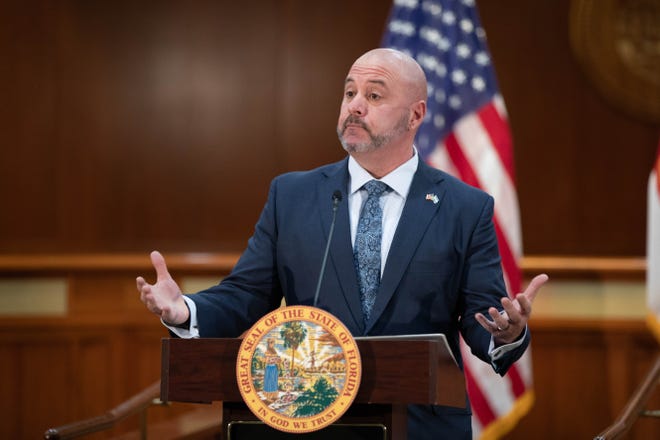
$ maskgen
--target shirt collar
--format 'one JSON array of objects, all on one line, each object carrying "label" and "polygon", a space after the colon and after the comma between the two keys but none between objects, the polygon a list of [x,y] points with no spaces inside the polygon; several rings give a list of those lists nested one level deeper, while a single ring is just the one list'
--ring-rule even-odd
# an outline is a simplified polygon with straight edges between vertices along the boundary
[{"label": "shirt collar", "polygon": [[[395,169],[379,180],[387,184],[395,192],[405,199],[407,196],[415,173],[418,167],[419,159],[417,151],[413,146],[413,156],[407,161]],[[362,167],[358,163],[352,156],[349,156],[348,169],[350,177],[350,194],[352,195],[357,191],[367,182],[374,179],[372,175]]]}]

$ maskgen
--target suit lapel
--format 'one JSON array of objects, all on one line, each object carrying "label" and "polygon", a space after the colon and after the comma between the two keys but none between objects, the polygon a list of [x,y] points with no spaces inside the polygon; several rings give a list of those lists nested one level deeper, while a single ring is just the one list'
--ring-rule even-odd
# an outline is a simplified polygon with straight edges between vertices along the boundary
[{"label": "suit lapel", "polygon": [[[444,192],[441,182],[443,176],[420,160],[418,169],[414,176],[392,243],[385,266],[380,286],[372,312],[371,319],[367,325],[366,332],[370,330],[383,312],[408,268],[409,264],[433,217],[441,205]],[[427,195],[431,195],[431,200],[426,199]],[[432,199],[435,194],[437,202]]]},{"label": "suit lapel", "polygon": [[[336,189],[342,192],[342,199],[338,207],[335,227],[329,253],[328,265],[325,276],[331,276],[333,267],[341,289],[341,294],[346,302],[353,318],[355,328],[362,330],[364,326],[357,279],[353,261],[353,254],[350,231],[350,224],[348,206],[348,169],[347,165],[348,159],[338,163],[336,168],[330,170],[325,174],[326,178],[318,185],[318,197],[321,207],[321,219],[325,236],[328,236],[332,220],[332,195]],[[339,300],[339,292],[325,292],[327,301]],[[329,294],[334,296],[328,299]],[[321,291],[320,296],[325,295]]]}]

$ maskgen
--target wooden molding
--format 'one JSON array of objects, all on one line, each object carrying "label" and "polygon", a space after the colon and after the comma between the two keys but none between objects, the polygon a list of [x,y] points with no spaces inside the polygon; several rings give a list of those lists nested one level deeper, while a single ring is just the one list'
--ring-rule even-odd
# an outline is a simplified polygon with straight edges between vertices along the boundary
[{"label": "wooden molding", "polygon": [[[0,255],[0,272],[29,272],[42,271],[67,272],[90,271],[107,271],[140,270],[152,268],[148,253],[133,253],[109,254],[96,253],[92,254],[10,254]],[[231,269],[238,259],[239,253],[178,253],[165,255],[168,266],[171,270],[198,271],[218,270],[227,271]]]},{"label": "wooden molding", "polygon": [[[95,253],[91,254],[0,254],[0,275],[24,276],[47,275],[62,275],[74,273],[97,272],[131,272],[136,274],[153,269],[148,254],[134,253],[108,254]],[[524,256],[519,262],[524,278],[530,278],[540,273],[545,273],[554,279],[625,279],[644,280],[646,275],[646,261],[644,257],[606,257],[584,256],[540,255]],[[175,253],[164,255],[171,273],[181,275],[228,274],[240,257],[240,253]]]},{"label": "wooden molding", "polygon": [[623,278],[644,279],[646,272],[646,259],[642,257],[604,257],[582,256],[540,255],[524,256],[520,263],[521,270],[527,276],[533,276],[539,273],[547,273],[551,276],[577,278],[575,277],[594,278]]},{"label": "wooden molding", "polygon": [[[104,254],[100,253],[88,254],[8,254],[0,255],[0,273],[15,272],[38,272],[117,271],[151,269],[151,264],[148,253],[139,253]],[[646,259],[642,257],[611,257],[544,255],[530,255],[522,258],[520,262],[521,270],[526,274],[533,274],[543,272],[574,274],[587,273],[604,275],[623,274],[639,276],[646,272]],[[170,269],[194,272],[229,271],[241,256],[237,253],[176,253],[164,255]]]}]

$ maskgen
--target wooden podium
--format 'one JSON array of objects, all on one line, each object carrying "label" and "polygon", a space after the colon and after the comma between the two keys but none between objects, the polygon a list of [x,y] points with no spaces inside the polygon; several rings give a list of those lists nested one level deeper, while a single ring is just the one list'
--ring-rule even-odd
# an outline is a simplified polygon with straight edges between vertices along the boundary
[{"label": "wooden podium", "polygon": [[[433,404],[460,407],[464,407],[466,403],[464,375],[457,365],[442,336],[412,336],[384,338],[356,338],[362,361],[362,377],[359,391],[351,407],[334,425],[381,426],[384,435],[378,438],[399,440],[406,439],[406,404]],[[167,338],[162,340],[161,400],[168,401],[199,403],[223,402],[223,439],[240,440],[238,435],[232,437],[231,428],[241,423],[251,423],[259,421],[244,404],[236,380],[236,359],[242,339],[218,338],[184,339]],[[303,434],[285,434],[277,432],[278,437],[284,435],[312,438],[315,433]]]}]

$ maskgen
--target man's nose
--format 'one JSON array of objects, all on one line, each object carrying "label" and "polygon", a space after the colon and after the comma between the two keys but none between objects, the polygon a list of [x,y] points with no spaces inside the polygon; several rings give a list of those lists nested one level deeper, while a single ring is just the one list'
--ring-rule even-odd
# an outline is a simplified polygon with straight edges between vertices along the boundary
[{"label": "man's nose", "polygon": [[366,114],[366,110],[367,108],[365,98],[360,94],[355,95],[348,105],[348,109],[349,113],[354,115],[363,116]]}]

